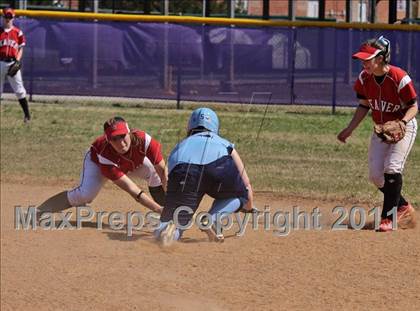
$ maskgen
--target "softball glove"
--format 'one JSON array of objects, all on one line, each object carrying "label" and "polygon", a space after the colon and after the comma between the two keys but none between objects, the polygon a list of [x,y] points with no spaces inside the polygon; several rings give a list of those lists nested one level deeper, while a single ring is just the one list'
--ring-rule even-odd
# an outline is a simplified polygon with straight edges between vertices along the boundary
[{"label": "softball glove", "polygon": [[375,124],[374,129],[375,132],[378,137],[384,142],[388,144],[394,144],[400,141],[405,135],[406,129],[406,125],[403,121],[399,120],[391,120],[393,121],[389,121],[384,124]]},{"label": "softball glove", "polygon": [[21,68],[22,66],[21,67],[21,62],[17,60],[11,65],[10,65],[7,73],[9,76],[14,77]]}]

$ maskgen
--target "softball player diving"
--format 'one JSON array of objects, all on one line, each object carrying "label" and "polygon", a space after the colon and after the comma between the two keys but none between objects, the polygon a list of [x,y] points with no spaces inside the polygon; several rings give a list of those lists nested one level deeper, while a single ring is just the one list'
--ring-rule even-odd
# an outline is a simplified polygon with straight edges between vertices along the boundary
[{"label": "softball player diving", "polygon": [[[57,212],[75,206],[82,206],[95,198],[106,181],[110,180],[133,197],[137,202],[154,211],[160,213],[164,204],[166,184],[167,180],[165,162],[162,156],[160,144],[148,134],[136,129],[130,130],[126,121],[120,117],[114,117],[104,123],[104,134],[94,141],[85,156],[79,186],[69,191],[62,192],[50,198],[38,207],[38,217],[44,212]],[[131,180],[130,176],[137,176],[147,181],[152,199]]]},{"label": "softball player diving", "polygon": [[[168,182],[168,188],[165,200],[166,204],[161,215],[161,224],[155,231],[155,237],[161,240],[164,245],[168,245],[174,240],[180,240],[183,230],[177,227],[173,221],[175,211],[179,207],[189,207],[195,213],[204,195],[208,195],[215,199],[209,212],[214,224],[218,215],[241,211],[246,212],[253,211],[253,194],[250,182],[241,159],[233,144],[218,135],[219,131],[219,120],[215,112],[208,108],[201,108],[194,110],[187,125],[187,137],[175,146],[170,155],[168,162],[169,171]],[[222,242],[224,238],[222,233],[217,233],[213,226],[206,231],[210,241]],[[194,215],[184,211],[178,214],[178,223],[183,226],[190,222]]]},{"label": "softball player diving", "polygon": [[372,117],[375,124],[375,130],[371,137],[368,159],[369,163],[369,179],[384,195],[383,207],[379,231],[385,232],[394,230],[392,215],[388,213],[397,206],[397,224],[406,217],[411,215],[414,209],[401,194],[403,180],[402,176],[404,165],[415,140],[417,131],[417,122],[415,118],[418,112],[417,97],[413,82],[408,74],[400,68],[389,64],[390,60],[390,41],[382,36],[377,39],[370,39],[361,46],[358,52],[354,54],[352,58],[361,60],[363,68],[353,87],[359,100],[359,105],[349,125],[338,134],[337,139],[344,143],[371,109]]}]

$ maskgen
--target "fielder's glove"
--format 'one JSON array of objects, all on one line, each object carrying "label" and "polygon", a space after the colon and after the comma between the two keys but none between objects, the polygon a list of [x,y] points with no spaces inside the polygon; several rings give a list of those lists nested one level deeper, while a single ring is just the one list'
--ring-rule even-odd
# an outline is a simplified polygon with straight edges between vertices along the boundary
[{"label": "fielder's glove", "polygon": [[16,60],[12,65],[10,65],[7,73],[9,76],[14,77],[21,68],[22,66],[20,61]]},{"label": "fielder's glove", "polygon": [[400,120],[391,120],[393,121],[389,121],[382,125],[383,124],[375,124],[374,129],[375,132],[378,137],[384,142],[388,144],[394,144],[400,141],[404,137],[406,130],[406,123]]}]

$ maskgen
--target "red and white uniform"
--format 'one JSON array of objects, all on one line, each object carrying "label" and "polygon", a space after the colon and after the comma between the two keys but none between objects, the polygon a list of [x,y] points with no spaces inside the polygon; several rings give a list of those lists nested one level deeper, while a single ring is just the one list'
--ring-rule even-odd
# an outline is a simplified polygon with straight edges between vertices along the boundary
[{"label": "red and white uniform", "polygon": [[145,132],[138,130],[133,130],[131,133],[138,137],[140,142],[135,146],[131,146],[127,154],[122,155],[116,152],[112,146],[107,141],[105,134],[97,138],[93,143],[90,149],[91,153],[91,160],[97,164],[104,176],[111,180],[116,180],[129,172],[135,171],[139,166],[143,164],[145,157],[149,159],[153,165],[158,164],[163,158],[161,152],[161,148],[160,144]]},{"label": "red and white uniform", "polygon": [[13,26],[12,28],[8,29],[0,28],[0,60],[11,59],[16,59],[17,55],[19,49],[26,45],[26,41],[25,37],[22,32],[18,27]]},{"label": "red and white uniform", "polygon": [[[388,121],[403,118],[410,104],[414,104],[417,96],[412,80],[406,72],[398,67],[389,65],[389,70],[380,84],[375,79],[374,74],[369,74],[365,71],[362,71],[355,83],[354,88],[358,95],[367,100],[372,113],[373,121],[377,124],[383,124]],[[406,160],[415,140],[417,132],[417,122],[415,118],[407,123],[406,129],[406,133],[403,139],[396,144],[386,144],[373,132],[369,148],[368,162],[369,160],[369,179],[379,188],[384,187],[384,173],[389,174],[393,174],[402,173]]]},{"label": "red and white uniform", "polygon": [[14,26],[6,30],[0,26],[0,97],[3,92],[3,86],[7,75],[8,80],[18,99],[26,98],[26,91],[23,85],[21,71],[19,70],[17,74],[13,77],[8,76],[7,73],[9,67],[13,62],[16,58],[18,52],[26,43],[25,37],[20,29]]},{"label": "red and white uniform", "polygon": [[412,81],[408,74],[403,70],[398,67],[392,66],[390,64],[390,71],[386,74],[382,83],[378,84],[373,74],[368,74],[366,71],[362,71],[355,83],[354,90],[368,100],[370,108],[371,108],[373,121],[377,124],[383,124],[388,121],[392,120],[401,119],[404,117],[405,113],[408,108],[406,104],[416,99],[417,95]]},{"label": "red and white uniform", "polygon": [[135,176],[147,181],[150,188],[162,185],[160,178],[156,172],[154,166],[163,160],[160,143],[154,139],[148,134],[139,130],[130,131],[139,138],[139,144],[135,145],[133,141],[128,152],[123,155],[117,153],[106,139],[105,135],[98,137],[92,144],[85,156],[81,178],[79,186],[69,191],[67,195],[69,202],[72,206],[79,206],[91,202],[97,195],[104,184],[108,180],[116,180],[120,178],[124,175]]}]

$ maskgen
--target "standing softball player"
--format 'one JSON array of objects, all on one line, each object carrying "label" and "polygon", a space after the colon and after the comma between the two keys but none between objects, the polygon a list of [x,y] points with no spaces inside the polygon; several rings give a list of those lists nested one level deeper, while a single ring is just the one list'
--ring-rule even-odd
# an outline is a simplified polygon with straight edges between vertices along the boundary
[{"label": "standing softball player", "polygon": [[[120,117],[114,117],[104,123],[104,134],[94,141],[85,156],[81,176],[80,185],[72,190],[62,192],[50,198],[38,207],[38,217],[44,212],[58,212],[73,206],[81,206],[92,201],[97,195],[106,181],[110,180],[133,197],[138,202],[151,210],[160,213],[164,203],[167,178],[166,175],[165,162],[162,156],[160,144],[148,134],[139,130],[130,130],[126,121]],[[131,180],[130,176],[139,177],[147,181],[152,199]]]},{"label": "standing softball player", "polygon": [[[209,212],[213,225],[217,219],[217,215],[228,214],[239,211],[248,212],[253,211],[253,194],[250,182],[241,159],[233,144],[218,135],[219,129],[219,120],[215,112],[208,108],[201,108],[194,110],[187,125],[187,137],[176,146],[171,153],[168,162],[169,169],[168,186],[166,197],[166,204],[162,212],[160,227],[156,229],[155,236],[162,241],[164,245],[168,245],[174,240],[179,240],[182,235],[183,231],[174,224],[174,215],[178,207],[188,207],[195,213],[204,195],[208,195],[215,199]],[[224,241],[224,236],[213,227],[209,227],[206,231],[210,241],[220,242]],[[183,226],[190,222],[194,215],[182,210],[178,215],[178,223]]]},{"label": "standing softball player", "polygon": [[415,117],[418,111],[417,96],[412,80],[406,72],[398,67],[390,65],[390,41],[382,36],[380,38],[369,40],[361,46],[358,52],[354,54],[352,58],[361,60],[363,69],[354,85],[354,89],[359,100],[359,105],[349,125],[338,134],[337,139],[344,143],[371,109],[372,117],[375,124],[369,148],[369,177],[371,181],[384,195],[383,207],[379,231],[390,231],[396,228],[391,212],[393,208],[397,207],[397,223],[411,216],[413,208],[401,194],[403,181],[402,174],[405,163],[416,138],[417,124]]},{"label": "standing softball player", "polygon": [[0,99],[2,95],[4,83],[7,78],[17,97],[24,113],[24,121],[25,123],[29,122],[31,118],[26,97],[26,91],[23,85],[21,70],[21,61],[23,53],[23,48],[25,45],[25,38],[21,30],[13,25],[13,20],[15,16],[14,10],[10,8],[4,8],[2,11],[2,27],[0,27]]}]

